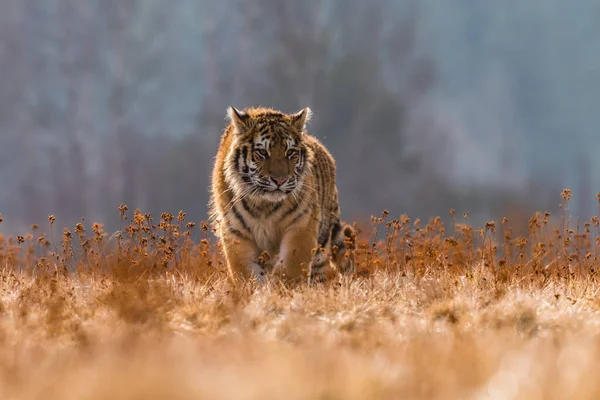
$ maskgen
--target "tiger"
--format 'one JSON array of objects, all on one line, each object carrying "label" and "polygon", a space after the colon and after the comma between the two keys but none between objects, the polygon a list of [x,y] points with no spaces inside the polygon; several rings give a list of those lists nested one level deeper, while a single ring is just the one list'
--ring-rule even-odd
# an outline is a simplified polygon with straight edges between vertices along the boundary
[{"label": "tiger", "polygon": [[224,254],[229,277],[235,282],[252,280],[263,284],[270,276],[278,276],[288,282],[300,282],[308,277],[308,283],[323,283],[328,271],[348,276],[355,272],[355,229],[349,224],[342,222],[336,182],[336,166],[334,158],[321,142],[307,132],[307,124],[313,115],[309,106],[291,114],[264,107],[251,107],[241,110],[229,106],[227,110],[228,123],[223,132],[214,162],[211,180],[209,208],[210,218]]}]

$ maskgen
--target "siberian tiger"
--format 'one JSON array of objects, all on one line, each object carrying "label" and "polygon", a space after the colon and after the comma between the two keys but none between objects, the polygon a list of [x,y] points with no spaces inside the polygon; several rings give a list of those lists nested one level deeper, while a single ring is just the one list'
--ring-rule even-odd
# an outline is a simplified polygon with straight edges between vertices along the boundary
[{"label": "siberian tiger", "polygon": [[[293,114],[287,114],[268,108],[251,108],[240,111],[230,106],[228,110],[229,123],[222,135],[212,174],[210,207],[212,221],[216,223],[216,233],[221,241],[231,279],[255,279],[263,283],[271,272],[284,277],[289,281],[298,281],[307,269],[309,282],[323,282],[325,269],[331,260],[341,274],[353,273],[355,266],[354,250],[355,234],[352,227],[341,222],[336,183],[336,171],[334,158],[317,139],[306,132],[306,124],[312,115],[309,107]],[[266,261],[263,252],[268,252],[274,262]]]}]

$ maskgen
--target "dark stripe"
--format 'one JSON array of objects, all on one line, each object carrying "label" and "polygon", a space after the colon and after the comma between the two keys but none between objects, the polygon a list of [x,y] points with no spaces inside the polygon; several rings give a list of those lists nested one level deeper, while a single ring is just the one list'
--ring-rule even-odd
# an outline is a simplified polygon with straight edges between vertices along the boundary
[{"label": "dark stripe", "polygon": [[269,125],[268,122],[264,121],[260,121],[262,122],[258,122],[255,126],[256,131],[258,131],[261,136],[260,135],[260,139],[262,139],[262,135],[264,135],[263,129],[264,130]]},{"label": "dark stripe", "polygon": [[317,201],[322,207],[324,204],[324,197],[323,199],[324,194],[323,175],[324,171],[322,165],[320,157],[316,153],[315,162],[315,172],[316,184],[318,192],[318,196]]},{"label": "dark stripe", "polygon": [[244,228],[245,229],[249,232],[251,232],[251,231],[243,217],[238,210],[235,205],[231,209],[234,215],[239,221]]},{"label": "dark stripe", "polygon": [[331,247],[337,247],[340,251],[344,249],[346,249],[346,245],[343,239],[342,240],[338,239],[334,239],[331,243]]},{"label": "dark stripe", "polygon": [[329,233],[330,231],[329,227],[325,229],[322,229],[319,235],[318,239],[318,243],[321,247],[325,247],[329,238]]},{"label": "dark stripe", "polygon": [[270,213],[273,213],[280,209],[283,203],[283,201],[278,201],[280,202],[276,203],[275,204],[271,210],[270,209]]},{"label": "dark stripe", "polygon": [[249,168],[247,164],[247,159],[248,149],[247,147],[243,147],[241,151],[243,159],[242,157],[243,164],[242,171],[245,174],[249,173]]},{"label": "dark stripe", "polygon": [[305,152],[302,150],[300,150],[300,155],[298,159],[298,161],[295,167],[295,170],[297,174],[299,174],[303,171],[304,163]]},{"label": "dark stripe", "polygon": [[314,168],[314,173],[315,181],[314,183],[316,187],[317,188],[314,189],[318,191],[317,195],[315,199],[316,201],[320,201],[320,197],[322,190],[320,186],[320,180],[321,182],[320,173],[321,173],[317,163],[315,163]]},{"label": "dark stripe", "polygon": [[240,148],[237,148],[235,151],[234,157],[233,157],[231,162],[232,166],[231,166],[233,170],[237,171],[239,163],[238,162],[240,154]]},{"label": "dark stripe", "polygon": [[341,225],[339,220],[335,221],[331,229],[331,235],[332,241],[338,238],[338,236],[341,230]]},{"label": "dark stripe", "polygon": [[320,168],[321,172],[320,176],[321,180],[320,187],[321,201],[320,203],[323,207],[325,204],[325,195],[326,191],[325,186],[325,180],[326,166],[323,158],[321,154],[320,161]]},{"label": "dark stripe", "polygon": [[236,236],[243,239],[248,240],[249,240],[249,238],[241,232],[235,228],[229,227],[229,232],[235,236]]},{"label": "dark stripe", "polygon": [[283,201],[280,201],[276,203],[272,203],[267,206],[262,210],[261,211],[262,214],[272,214],[281,208]]},{"label": "dark stripe", "polygon": [[253,208],[248,203],[244,197],[241,202],[242,202],[242,206],[246,212],[248,212],[252,217],[256,218],[259,216]]},{"label": "dark stripe", "polygon": [[297,210],[300,204],[300,201],[299,201],[294,204],[293,204],[291,208],[286,211],[282,216],[281,218],[283,219],[285,218]]},{"label": "dark stripe", "polygon": [[308,213],[308,209],[307,208],[298,213],[298,214],[288,225],[288,226],[292,225],[296,222],[303,216]]}]

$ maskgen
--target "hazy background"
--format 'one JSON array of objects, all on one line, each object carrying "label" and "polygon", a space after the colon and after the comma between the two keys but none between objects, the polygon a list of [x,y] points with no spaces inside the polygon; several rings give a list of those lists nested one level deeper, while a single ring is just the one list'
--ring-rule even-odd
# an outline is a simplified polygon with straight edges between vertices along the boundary
[{"label": "hazy background", "polygon": [[45,223],[48,214],[55,214],[61,225],[72,224],[83,216],[117,230],[119,203],[153,213],[185,211],[194,221],[205,220],[210,171],[228,106],[268,105],[290,113],[308,105],[315,111],[310,130],[330,148],[337,161],[343,213],[346,219],[367,218],[387,207],[394,216],[404,213],[426,219],[454,208],[459,212],[470,211],[474,219],[494,218],[501,214],[557,208],[563,187],[574,189],[573,210],[585,217],[596,212],[595,192],[600,192],[600,23],[600,3],[596,0],[488,0],[323,0],[305,1],[257,0],[0,0],[0,211],[5,221],[0,227],[3,232],[26,229],[30,223]]}]

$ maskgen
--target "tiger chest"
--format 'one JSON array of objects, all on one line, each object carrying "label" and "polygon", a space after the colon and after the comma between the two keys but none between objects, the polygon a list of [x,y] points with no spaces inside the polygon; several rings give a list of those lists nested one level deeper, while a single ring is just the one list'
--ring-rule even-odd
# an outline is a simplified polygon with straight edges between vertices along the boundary
[{"label": "tiger chest", "polygon": [[272,256],[279,252],[279,248],[281,243],[281,233],[276,220],[266,219],[254,219],[251,230],[256,244],[261,251],[267,251]]}]

